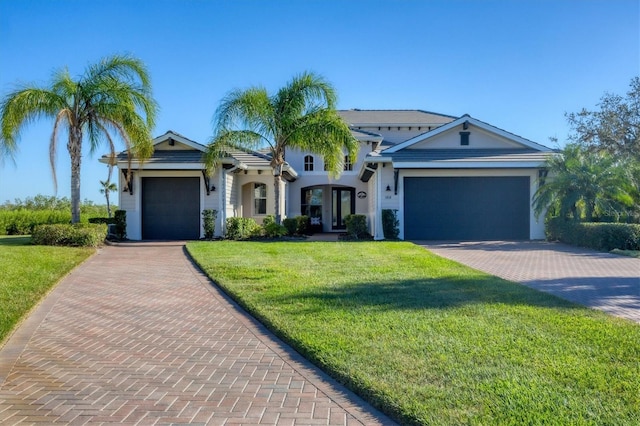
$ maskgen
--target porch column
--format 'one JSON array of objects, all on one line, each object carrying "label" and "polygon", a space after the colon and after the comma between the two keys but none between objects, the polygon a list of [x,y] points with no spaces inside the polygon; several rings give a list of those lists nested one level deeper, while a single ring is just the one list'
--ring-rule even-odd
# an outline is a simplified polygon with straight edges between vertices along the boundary
[{"label": "porch column", "polygon": [[374,220],[374,240],[384,240],[384,235],[382,223],[382,197],[383,192],[381,175],[381,171],[379,170],[374,173],[373,178],[375,179],[376,195],[375,203]]}]

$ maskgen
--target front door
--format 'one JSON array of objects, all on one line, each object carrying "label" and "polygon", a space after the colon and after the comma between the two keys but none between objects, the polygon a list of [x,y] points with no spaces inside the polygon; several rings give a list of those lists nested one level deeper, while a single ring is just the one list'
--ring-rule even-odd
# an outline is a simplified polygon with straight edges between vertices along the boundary
[{"label": "front door", "polygon": [[346,229],[346,218],[349,214],[353,214],[355,211],[355,190],[352,188],[332,188],[332,229],[337,230]]}]

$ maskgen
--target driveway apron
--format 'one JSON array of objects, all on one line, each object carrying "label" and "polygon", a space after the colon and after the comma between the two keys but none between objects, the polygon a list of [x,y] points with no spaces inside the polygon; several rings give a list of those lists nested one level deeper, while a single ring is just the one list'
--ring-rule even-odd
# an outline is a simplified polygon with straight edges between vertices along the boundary
[{"label": "driveway apron", "polygon": [[523,284],[541,291],[547,292],[571,301],[640,323],[640,259],[598,252],[557,243],[541,242],[503,242],[415,242],[434,253],[496,276]]},{"label": "driveway apron", "polygon": [[0,424],[62,423],[67,424],[305,424],[394,424],[390,420],[316,368],[270,333],[222,293],[190,261],[181,243],[132,243],[105,247],[65,278],[17,330],[0,352]]}]

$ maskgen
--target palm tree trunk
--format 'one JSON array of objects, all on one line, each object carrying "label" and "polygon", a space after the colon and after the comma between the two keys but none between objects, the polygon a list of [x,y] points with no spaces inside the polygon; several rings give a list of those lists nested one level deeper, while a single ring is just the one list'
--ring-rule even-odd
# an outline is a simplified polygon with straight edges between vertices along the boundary
[{"label": "palm tree trunk", "polygon": [[110,206],[109,189],[105,189],[106,205],[107,207],[108,217],[111,218],[111,211]]},{"label": "palm tree trunk", "polygon": [[81,150],[82,130],[77,128],[70,128],[69,141],[67,146],[71,161],[71,223],[80,223],[80,180],[81,158]]},{"label": "palm tree trunk", "polygon": [[279,172],[280,168],[279,166],[278,168],[274,169],[276,173],[274,175],[274,182],[275,204],[275,219],[277,224],[281,224],[282,217],[280,197],[281,181],[281,176]]}]

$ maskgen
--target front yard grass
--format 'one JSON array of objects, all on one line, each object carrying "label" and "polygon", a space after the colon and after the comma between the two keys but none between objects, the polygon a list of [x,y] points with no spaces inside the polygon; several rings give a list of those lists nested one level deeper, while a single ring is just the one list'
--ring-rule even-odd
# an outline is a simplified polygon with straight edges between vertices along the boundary
[{"label": "front yard grass", "polygon": [[30,237],[13,237],[1,236],[0,241],[0,346],[13,328],[40,300],[62,277],[96,251],[89,248],[78,248],[43,246],[30,245]]},{"label": "front yard grass", "polygon": [[230,295],[298,351],[385,412],[405,424],[640,424],[640,326],[459,265],[406,242],[191,242],[186,247],[202,269]]}]

